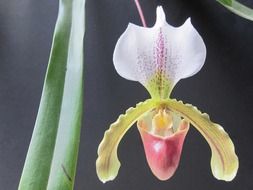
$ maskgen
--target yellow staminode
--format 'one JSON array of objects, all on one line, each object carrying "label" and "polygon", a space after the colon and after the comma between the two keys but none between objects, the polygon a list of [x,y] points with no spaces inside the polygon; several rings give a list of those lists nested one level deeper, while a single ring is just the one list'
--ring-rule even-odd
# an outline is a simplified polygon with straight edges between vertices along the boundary
[{"label": "yellow staminode", "polygon": [[174,133],[173,128],[173,118],[171,113],[166,111],[165,109],[159,109],[159,111],[153,116],[152,120],[152,124],[151,131],[155,134],[161,136],[166,136]]},{"label": "yellow staminode", "polygon": [[159,129],[167,129],[172,127],[173,125],[173,119],[171,114],[166,112],[167,111],[163,109],[163,110],[160,109],[155,115],[152,120],[152,126],[153,124],[154,128]]}]

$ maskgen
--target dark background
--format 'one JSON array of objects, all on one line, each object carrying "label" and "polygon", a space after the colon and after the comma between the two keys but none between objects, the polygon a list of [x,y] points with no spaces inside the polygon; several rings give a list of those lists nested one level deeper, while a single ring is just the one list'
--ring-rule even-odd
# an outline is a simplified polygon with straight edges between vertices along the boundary
[{"label": "dark background", "polygon": [[[117,39],[125,29],[129,21],[141,25],[133,0],[87,0],[85,48],[85,77],[84,118],[75,189],[100,190],[144,190],[181,190],[185,189],[204,190],[253,190],[253,99],[252,71],[253,67],[253,23],[237,16],[229,12],[213,0],[169,0],[165,1],[143,0],[141,2],[148,26],[153,26],[155,19],[155,9],[158,4],[162,4],[165,10],[168,23],[177,26],[181,25],[188,17],[192,17],[192,22],[202,36],[207,46],[207,57],[205,65],[199,73],[195,76],[179,82],[173,92],[172,96],[195,105],[200,109],[210,114],[212,120],[221,124],[230,135],[235,145],[240,161],[240,167],[236,178],[230,183],[216,180],[211,174],[210,165],[210,150],[204,138],[192,127],[189,132],[185,142],[180,165],[172,179],[162,182],[154,177],[147,166],[140,137],[136,128],[132,128],[123,139],[119,147],[119,157],[122,164],[119,174],[115,180],[104,185],[98,180],[95,170],[95,164],[97,147],[110,123],[129,107],[149,97],[146,91],[140,84],[123,79],[115,72],[112,61],[112,54]],[[50,50],[53,31],[58,9],[58,1],[46,0],[41,1],[21,0],[0,0],[0,190],[12,190],[17,189],[18,184],[33,128],[39,104],[43,82]],[[240,0],[253,8],[253,0]]]}]

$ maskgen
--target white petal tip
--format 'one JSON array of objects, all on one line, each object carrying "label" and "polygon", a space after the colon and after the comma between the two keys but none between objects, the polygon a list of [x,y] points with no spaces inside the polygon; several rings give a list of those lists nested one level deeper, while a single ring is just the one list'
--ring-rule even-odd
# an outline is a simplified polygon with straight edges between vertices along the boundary
[{"label": "white petal tip", "polygon": [[164,24],[166,21],[166,17],[163,9],[162,6],[158,6],[156,10],[156,18],[157,16],[156,20],[156,24],[154,25],[159,26],[160,26]]},{"label": "white petal tip", "polygon": [[191,24],[191,17],[190,17],[184,22],[187,23]]},{"label": "white petal tip", "polygon": [[194,28],[191,21],[191,20],[190,16],[184,23],[182,26],[182,27],[186,27],[190,29]]}]

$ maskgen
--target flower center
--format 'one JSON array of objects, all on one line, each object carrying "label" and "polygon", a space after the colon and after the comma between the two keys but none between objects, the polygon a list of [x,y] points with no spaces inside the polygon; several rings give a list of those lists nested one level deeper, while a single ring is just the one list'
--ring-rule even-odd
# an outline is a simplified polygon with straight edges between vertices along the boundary
[{"label": "flower center", "polygon": [[171,113],[165,109],[159,109],[157,113],[153,116],[152,121],[152,127],[151,131],[155,134],[161,136],[166,136],[170,135],[174,133],[173,124],[173,117]]}]

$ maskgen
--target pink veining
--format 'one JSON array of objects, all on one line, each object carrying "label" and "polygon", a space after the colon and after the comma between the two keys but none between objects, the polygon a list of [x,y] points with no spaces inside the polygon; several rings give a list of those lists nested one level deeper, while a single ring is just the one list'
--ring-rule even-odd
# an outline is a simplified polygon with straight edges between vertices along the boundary
[{"label": "pink veining", "polygon": [[155,61],[154,65],[156,65],[157,74],[157,78],[159,94],[161,95],[162,91],[164,87],[163,81],[165,76],[166,68],[167,51],[165,47],[165,42],[162,30],[162,28],[160,28],[157,41],[156,40],[156,45],[154,51],[154,61]]}]

